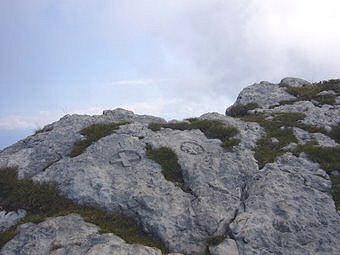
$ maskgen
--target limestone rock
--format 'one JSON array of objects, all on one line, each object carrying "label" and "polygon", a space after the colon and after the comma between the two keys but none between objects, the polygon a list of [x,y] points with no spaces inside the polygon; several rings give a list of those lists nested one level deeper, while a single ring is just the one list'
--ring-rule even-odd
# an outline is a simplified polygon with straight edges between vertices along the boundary
[{"label": "limestone rock", "polygon": [[273,109],[264,110],[264,112],[271,113],[287,112],[291,112],[304,113],[306,116],[302,122],[309,125],[320,127],[329,128],[337,125],[340,121],[340,105],[333,106],[329,105],[316,106],[312,103],[308,101],[298,101],[293,104],[289,105],[284,105],[276,107]]},{"label": "limestone rock", "polygon": [[226,239],[220,244],[216,246],[209,247],[209,249],[210,255],[239,255],[237,244],[234,239]]},{"label": "limestone rock", "polygon": [[26,211],[24,210],[18,210],[17,212],[13,211],[12,212],[0,211],[0,232],[6,231],[8,229],[19,221],[26,216]]},{"label": "limestone rock", "polygon": [[266,82],[260,82],[262,83],[252,85],[242,90],[239,95],[234,105],[246,105],[252,103],[256,103],[259,107],[266,108],[276,105],[281,101],[293,100],[297,98],[287,92],[286,92],[285,88],[278,85]]},{"label": "limestone rock", "polygon": [[268,164],[252,178],[248,185],[248,198],[245,202],[245,211],[237,215],[231,226],[232,231],[238,242],[238,247],[241,254],[320,254],[337,254],[340,249],[340,233],[339,216],[336,211],[331,197],[327,192],[331,185],[329,178],[325,172],[319,168],[319,164],[312,163],[306,159],[296,157],[290,154],[285,154],[274,163]]},{"label": "limestone rock", "polygon": [[140,245],[129,244],[114,234],[98,234],[99,229],[95,225],[85,222],[78,214],[70,214],[70,215],[47,219],[43,222],[38,224],[29,223],[18,226],[17,235],[0,250],[0,255],[15,255],[19,254],[24,255],[64,255],[68,254],[77,255],[109,255],[113,254],[122,255],[129,254],[152,255],[161,255],[161,250]]},{"label": "limestone rock", "polygon": [[287,77],[287,78],[282,79],[280,83],[280,84],[285,85],[291,86],[294,87],[301,87],[305,85],[310,85],[310,82],[307,81],[302,79],[298,78]]},{"label": "limestone rock", "polygon": [[[338,254],[340,239],[340,218],[330,194],[331,182],[325,171],[302,154],[298,157],[286,152],[272,163],[268,163],[260,170],[254,155],[257,141],[265,135],[265,130],[256,123],[214,113],[203,114],[199,119],[210,120],[219,120],[228,126],[238,127],[239,132],[234,138],[240,140],[239,144],[227,149],[221,147],[222,142],[218,139],[209,139],[201,130],[174,130],[167,127],[154,132],[147,127],[150,122],[166,123],[163,119],[151,116],[139,115],[123,109],[116,109],[97,116],[79,115],[68,115],[45,127],[36,134],[16,143],[0,152],[0,172],[2,167],[16,167],[20,178],[26,177],[38,182],[54,182],[60,193],[78,203],[96,206],[111,212],[133,217],[143,226],[144,230],[159,238],[172,252],[188,255],[225,254],[241,254],[245,255],[260,254]],[[78,214],[63,217],[51,218],[39,224],[26,224],[19,226],[17,236],[3,247],[0,254],[47,254],[51,255],[82,254],[160,254],[157,249],[127,243],[113,234],[98,234],[98,227],[84,222]],[[258,104],[257,112],[262,111],[270,120],[274,114],[282,112],[293,112],[306,113],[302,123],[322,127],[329,130],[340,122],[340,105],[316,105],[308,101],[298,101],[291,104],[279,105],[279,101],[296,99],[283,86],[262,82],[244,89],[234,105]],[[166,179],[159,164],[147,157],[145,149],[149,146],[154,149],[168,147],[177,155],[186,189]],[[83,138],[79,131],[95,123],[123,122],[127,122],[113,133],[94,142],[81,154],[75,157],[68,156],[75,143]],[[290,143],[286,148],[292,149],[314,139],[322,146],[335,147],[340,145],[324,134],[308,132],[298,128],[293,129],[298,143]],[[282,80],[280,85],[302,86],[306,81],[291,78]],[[208,245],[208,240],[213,237],[226,236],[230,237],[214,247]],[[281,142],[272,138],[273,143]]]},{"label": "limestone rock", "polygon": [[302,129],[298,128],[294,128],[293,127],[295,136],[298,140],[299,144],[305,144],[312,141],[316,141],[320,146],[327,147],[335,147],[339,145],[334,141],[334,140],[327,136],[321,133],[310,133]]}]

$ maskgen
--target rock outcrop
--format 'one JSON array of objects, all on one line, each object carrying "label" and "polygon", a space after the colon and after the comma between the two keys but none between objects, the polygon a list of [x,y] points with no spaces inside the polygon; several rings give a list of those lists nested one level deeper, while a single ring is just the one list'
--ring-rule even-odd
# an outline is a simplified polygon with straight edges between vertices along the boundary
[{"label": "rock outcrop", "polygon": [[85,222],[79,215],[71,214],[70,215],[46,219],[44,222],[37,224],[29,223],[18,226],[16,237],[7,243],[0,251],[0,255],[15,255],[19,254],[26,255],[42,255],[46,254],[57,255],[67,255],[65,254],[80,255],[84,254],[91,255],[131,254],[150,255],[162,255],[160,250],[140,245],[127,244],[124,240],[113,234],[99,234],[99,228],[92,224]]},{"label": "rock outcrop", "polygon": [[6,231],[7,230],[18,222],[27,215],[25,210],[19,210],[15,212],[15,211],[8,212],[4,211],[0,211],[0,232]]},{"label": "rock outcrop", "polygon": [[[78,204],[91,205],[109,212],[122,214],[136,219],[146,231],[161,240],[170,251],[185,254],[237,254],[241,255],[256,254],[336,254],[340,253],[340,218],[331,195],[332,183],[329,175],[338,176],[338,169],[323,169],[321,163],[315,162],[304,153],[296,149],[316,141],[321,147],[339,149],[335,132],[328,134],[340,123],[340,106],[326,104],[316,95],[317,102],[301,100],[300,96],[290,94],[287,86],[302,88],[313,85],[301,79],[285,78],[278,85],[264,82],[250,86],[242,91],[234,106],[240,107],[251,104],[256,105],[245,114],[249,117],[261,115],[268,122],[280,113],[304,113],[298,126],[281,126],[282,131],[292,128],[293,141],[278,149],[278,156],[261,166],[258,162],[259,141],[267,135],[263,123],[216,113],[207,113],[197,119],[206,123],[217,121],[227,127],[237,128],[238,132],[233,138],[234,143],[227,147],[211,134],[222,132],[217,128],[189,128],[180,122],[172,122],[169,128],[162,128],[162,124],[167,124],[165,120],[151,116],[138,115],[122,109],[106,111],[101,116],[67,115],[58,121],[48,125],[35,134],[1,151],[0,156],[0,168],[16,167],[19,178],[29,178],[38,183],[54,183],[61,194]],[[38,224],[28,223],[18,226],[16,236],[1,248],[0,254],[162,254],[158,249],[140,245],[128,244],[114,234],[98,234],[99,228],[85,221],[78,215],[73,214],[63,217],[49,218]],[[176,154],[183,178],[184,188],[166,177],[161,165],[149,158],[147,148],[155,150],[166,147]],[[113,122],[120,123],[119,128],[91,143],[83,152],[76,156],[70,156],[75,144],[87,138],[80,131],[94,124],[108,124]],[[271,136],[271,144],[281,144],[284,138]],[[149,123],[157,123],[161,126],[158,130],[150,128]],[[337,90],[332,97],[339,96]]]}]

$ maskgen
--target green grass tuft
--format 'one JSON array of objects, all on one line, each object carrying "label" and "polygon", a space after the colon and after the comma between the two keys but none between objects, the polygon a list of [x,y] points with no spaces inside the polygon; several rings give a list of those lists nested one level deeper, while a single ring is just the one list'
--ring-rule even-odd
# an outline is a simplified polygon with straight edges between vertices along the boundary
[{"label": "green grass tuft", "polygon": [[328,135],[338,143],[340,143],[340,123],[338,123],[337,126],[333,127],[331,131],[330,131]]},{"label": "green grass tuft", "polygon": [[[335,101],[336,97],[340,95],[340,80],[330,80],[326,81],[323,81],[318,83],[314,83],[309,85],[305,85],[301,87],[296,87],[285,85],[282,86],[286,87],[287,92],[293,95],[299,99],[297,100],[304,101],[308,101],[315,100],[319,102],[321,104],[327,104],[334,105],[336,100]],[[332,90],[337,94],[335,95],[319,95],[317,94],[323,91],[326,91],[328,90]]]},{"label": "green grass tuft", "polygon": [[309,143],[302,145],[297,145],[299,146],[295,149],[297,153],[304,152],[308,155],[310,159],[320,164],[322,168],[323,169],[329,173],[333,171],[340,171],[340,147],[323,147],[319,146],[314,143]]},{"label": "green grass tuft", "polygon": [[[119,214],[113,214],[100,209],[88,206],[81,206],[76,204],[72,201],[59,195],[53,184],[39,184],[27,179],[18,180],[16,174],[16,169],[10,168],[2,168],[0,171],[0,205],[5,211],[24,209],[27,211],[27,215],[19,224],[30,222],[37,223],[44,221],[48,217],[52,217],[66,215],[72,213],[76,213],[81,215],[85,221],[90,222],[100,227],[102,233],[108,232],[116,234],[125,240],[130,243],[137,243],[159,248],[164,252],[167,251],[166,247],[158,240],[142,230],[142,226],[133,219]],[[13,238],[15,234],[15,226],[7,231],[0,233],[0,248],[9,240]]]},{"label": "green grass tuft", "polygon": [[219,235],[221,236],[216,236],[208,238],[207,241],[208,246],[216,246],[223,242],[226,238],[230,238],[229,237],[228,235]]},{"label": "green grass tuft", "polygon": [[230,148],[239,144],[240,143],[240,139],[227,139],[229,140],[225,140],[222,144],[221,146],[224,148]]},{"label": "green grass tuft", "polygon": [[332,188],[331,193],[335,202],[336,208],[338,212],[340,209],[340,176],[333,176],[335,175],[331,176],[332,186]]},{"label": "green grass tuft", "polygon": [[13,227],[8,230],[3,232],[0,232],[0,249],[9,241],[14,238],[16,234],[16,230],[15,227]]},{"label": "green grass tuft", "polygon": [[248,103],[250,104],[242,105],[236,105],[229,107],[226,111],[226,115],[233,117],[239,117],[243,116],[248,115],[248,111],[259,107],[258,104],[254,103]]},{"label": "green grass tuft", "polygon": [[[276,158],[284,153],[283,148],[284,147],[291,143],[297,143],[297,140],[291,127],[297,125],[298,121],[303,119],[305,115],[301,113],[277,113],[273,115],[273,119],[267,120],[264,114],[251,115],[242,117],[244,121],[256,122],[264,128],[266,132],[265,136],[257,141],[257,146],[255,152],[255,158],[257,159],[259,167],[262,168],[266,164],[274,161]],[[279,141],[276,143],[272,143],[272,138],[275,138]]]},{"label": "green grass tuft", "polygon": [[93,143],[103,137],[110,135],[122,125],[128,124],[128,122],[120,122],[116,123],[103,124],[103,123],[98,124],[94,124],[81,130],[80,133],[81,134],[85,136],[85,139],[79,141],[75,143],[73,148],[70,154],[70,157],[75,157],[83,153],[86,149],[88,147]]},{"label": "green grass tuft", "polygon": [[182,189],[183,191],[188,192],[187,188],[185,187],[185,183],[183,178],[181,166],[179,165],[177,155],[170,148],[166,147],[162,147],[158,149],[154,149],[148,144],[146,147],[146,156],[150,159],[158,163],[162,168],[162,172],[166,180],[170,181],[174,183]]},{"label": "green grass tuft", "polygon": [[[227,126],[222,122],[218,120],[212,120],[192,118],[187,122],[169,123],[162,124],[164,123],[150,123],[148,128],[154,131],[158,131],[162,128],[170,128],[176,130],[188,130],[199,129],[205,134],[207,138],[212,139],[220,139],[222,142],[222,147],[225,147],[227,144],[227,141],[240,132],[236,127]],[[230,144],[236,145],[236,140],[234,140],[230,142]],[[224,141],[226,144],[223,146]]]}]

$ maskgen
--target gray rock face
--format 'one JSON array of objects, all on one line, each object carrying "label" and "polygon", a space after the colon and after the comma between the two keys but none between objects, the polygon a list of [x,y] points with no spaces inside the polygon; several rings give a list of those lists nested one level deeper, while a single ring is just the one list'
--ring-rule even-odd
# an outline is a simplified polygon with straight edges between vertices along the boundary
[{"label": "gray rock face", "polygon": [[337,125],[340,121],[340,105],[330,106],[332,105],[323,105],[322,107],[316,106],[312,103],[308,101],[300,101],[290,105],[284,105],[276,107],[273,109],[266,109],[262,111],[270,113],[287,112],[291,112],[304,113],[306,116],[302,122],[306,124],[319,127],[330,128]]},{"label": "gray rock face", "polygon": [[[162,119],[150,116],[138,115],[118,108],[98,116],[77,115],[67,116],[45,127],[42,132],[24,139],[0,152],[0,167],[17,167],[19,177],[28,177],[37,182],[54,182],[62,194],[81,204],[89,204],[133,217],[149,232],[160,238],[171,251],[190,255],[217,254],[247,255],[258,254],[340,254],[340,218],[329,192],[331,185],[330,178],[321,167],[302,156],[296,157],[289,153],[284,154],[273,163],[267,164],[260,170],[254,155],[257,141],[266,133],[258,124],[215,113],[204,114],[199,119],[219,120],[227,125],[237,127],[240,133],[236,137],[241,143],[225,150],[218,139],[209,139],[199,130],[174,130],[163,127],[159,132],[148,129],[149,122],[166,122]],[[98,235],[98,228],[83,221],[79,216],[72,216],[52,218],[40,224],[26,224],[19,227],[17,236],[5,245],[0,254],[159,254],[159,250],[146,247],[130,245],[112,234]],[[267,113],[288,112],[302,112],[306,114],[303,123],[329,128],[340,122],[340,106],[316,106],[310,102],[297,102],[291,105],[278,106],[280,101],[295,99],[283,87],[265,82],[244,89],[237,100],[236,104],[258,103],[262,108],[256,109]],[[153,148],[168,147],[177,155],[187,189],[183,190],[177,185],[164,177],[161,166],[146,156],[146,145]],[[107,123],[129,121],[112,134],[100,139],[88,147],[85,152],[73,158],[68,156],[75,142],[82,139],[79,130],[95,123]],[[296,127],[293,131],[300,145],[315,139],[323,146],[339,146],[334,140],[321,133],[309,133]],[[210,237],[230,236],[214,247],[207,245]],[[299,86],[304,82],[296,79],[285,79],[280,83]],[[279,142],[272,138],[273,143]],[[289,144],[293,147],[298,144]]]},{"label": "gray rock face", "polygon": [[[115,212],[119,211],[131,216],[137,217],[147,230],[161,238],[171,250],[193,254],[204,254],[206,247],[205,240],[210,236],[224,233],[229,223],[234,216],[240,205],[241,190],[244,184],[244,180],[249,171],[256,171],[257,165],[248,147],[254,147],[256,139],[252,140],[248,137],[256,137],[260,129],[256,124],[246,124],[238,121],[242,130],[240,134],[243,142],[232,152],[226,152],[220,147],[221,141],[214,139],[207,139],[200,130],[184,131],[165,129],[155,133],[141,123],[134,123],[123,126],[114,134],[103,138],[88,148],[86,152],[75,158],[65,158],[32,178],[37,181],[51,181],[56,182],[61,192],[79,203],[88,203],[104,207],[108,210]],[[155,148],[169,147],[177,154],[186,184],[194,193],[186,193],[173,183],[168,181],[164,177],[160,166],[145,156],[146,143]],[[218,116],[228,122],[229,118]],[[206,115],[205,119],[211,117],[216,115]]]},{"label": "gray rock face", "polygon": [[18,222],[27,215],[25,210],[18,210],[17,212],[13,211],[12,212],[0,211],[0,232],[5,231]]},{"label": "gray rock face", "polygon": [[113,254],[122,255],[138,254],[143,255],[161,255],[161,250],[140,245],[129,244],[114,234],[98,234],[98,228],[94,225],[86,222],[78,215],[72,214],[67,216],[53,218],[49,218],[43,222],[38,224],[28,223],[18,227],[16,237],[7,243],[0,251],[1,255],[77,255],[109,255]]},{"label": "gray rock face", "polygon": [[266,82],[262,82],[258,84],[254,84],[242,90],[239,95],[234,105],[246,105],[251,103],[255,103],[259,106],[263,108],[267,108],[271,106],[278,105],[279,101],[293,100],[297,98],[287,92],[286,92],[285,88],[279,86],[279,85]]},{"label": "gray rock face", "polygon": [[287,77],[287,78],[282,79],[280,83],[280,84],[285,85],[291,86],[294,87],[301,87],[305,85],[309,85],[311,83],[307,81],[302,79],[298,78]]},{"label": "gray rock face", "polygon": [[272,164],[268,164],[254,176],[248,186],[248,198],[245,203],[245,211],[237,215],[231,226],[232,231],[236,239],[239,240],[238,245],[241,254],[314,254],[337,254],[340,249],[339,239],[340,235],[339,216],[334,209],[334,203],[330,195],[326,192],[331,184],[327,175],[318,165],[303,158],[298,158],[290,154],[286,154]]},{"label": "gray rock face", "polygon": [[339,145],[332,139],[325,135],[321,133],[310,133],[302,129],[298,128],[293,128],[295,137],[298,139],[299,144],[305,144],[309,142],[314,141],[318,142],[319,145],[325,147],[335,147]]},{"label": "gray rock face", "polygon": [[30,136],[3,150],[0,155],[0,167],[18,167],[19,178],[25,177],[29,178],[42,171],[43,171],[53,164],[66,157],[71,151],[74,143],[83,137],[78,133],[82,129],[93,124],[100,123],[107,123],[121,121],[125,121],[132,122],[137,121],[142,123],[157,122],[164,122],[163,119],[155,117],[143,115],[136,115],[129,111],[121,109],[117,109],[112,111],[104,111],[103,115],[96,116],[80,115],[66,115],[58,121],[46,126],[40,133]]},{"label": "gray rock face", "polygon": [[237,245],[234,239],[226,239],[220,244],[216,246],[210,247],[209,248],[210,255],[239,255],[239,253]]}]

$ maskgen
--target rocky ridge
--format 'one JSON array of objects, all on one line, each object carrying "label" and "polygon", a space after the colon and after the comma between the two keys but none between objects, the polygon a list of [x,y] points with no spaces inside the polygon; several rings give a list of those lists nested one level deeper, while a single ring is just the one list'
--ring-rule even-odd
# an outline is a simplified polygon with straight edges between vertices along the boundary
[{"label": "rocky ridge", "polygon": [[[59,193],[78,204],[94,206],[108,212],[122,214],[135,219],[145,231],[163,242],[169,251],[185,254],[241,254],[338,254],[340,250],[340,218],[330,191],[339,192],[339,159],[330,158],[331,165],[324,165],[322,161],[312,158],[313,153],[327,150],[327,155],[338,155],[339,151],[340,95],[340,82],[336,80],[317,84],[294,78],[285,78],[278,84],[263,82],[245,88],[240,94],[234,105],[227,109],[227,115],[208,113],[194,120],[169,123],[160,118],[136,114],[122,109],[109,110],[98,116],[68,115],[0,152],[0,170],[11,167],[16,169],[18,178],[28,178],[37,183],[54,183]],[[0,254],[160,254],[161,250],[140,245],[128,244],[114,234],[98,234],[98,227],[84,221],[79,215],[71,214],[67,216],[49,218],[38,224],[26,223],[17,227],[15,236],[1,248]],[[156,162],[149,157],[147,148],[157,151],[164,147],[173,151],[180,168],[184,187],[166,178],[162,164]],[[81,131],[96,124],[108,124],[120,123],[118,128],[94,141],[79,155],[71,156],[75,145],[87,138]],[[223,147],[220,126],[203,126],[217,121],[227,127],[234,127],[239,131],[232,136],[233,143]],[[263,155],[262,146],[268,146],[275,155]],[[18,220],[8,221],[6,226],[17,224]],[[153,122],[159,124],[159,129],[150,128]],[[277,130],[268,130],[274,124]],[[81,229],[78,235],[73,228]],[[307,96],[304,91],[311,91]],[[289,122],[292,118],[297,121]]]}]

